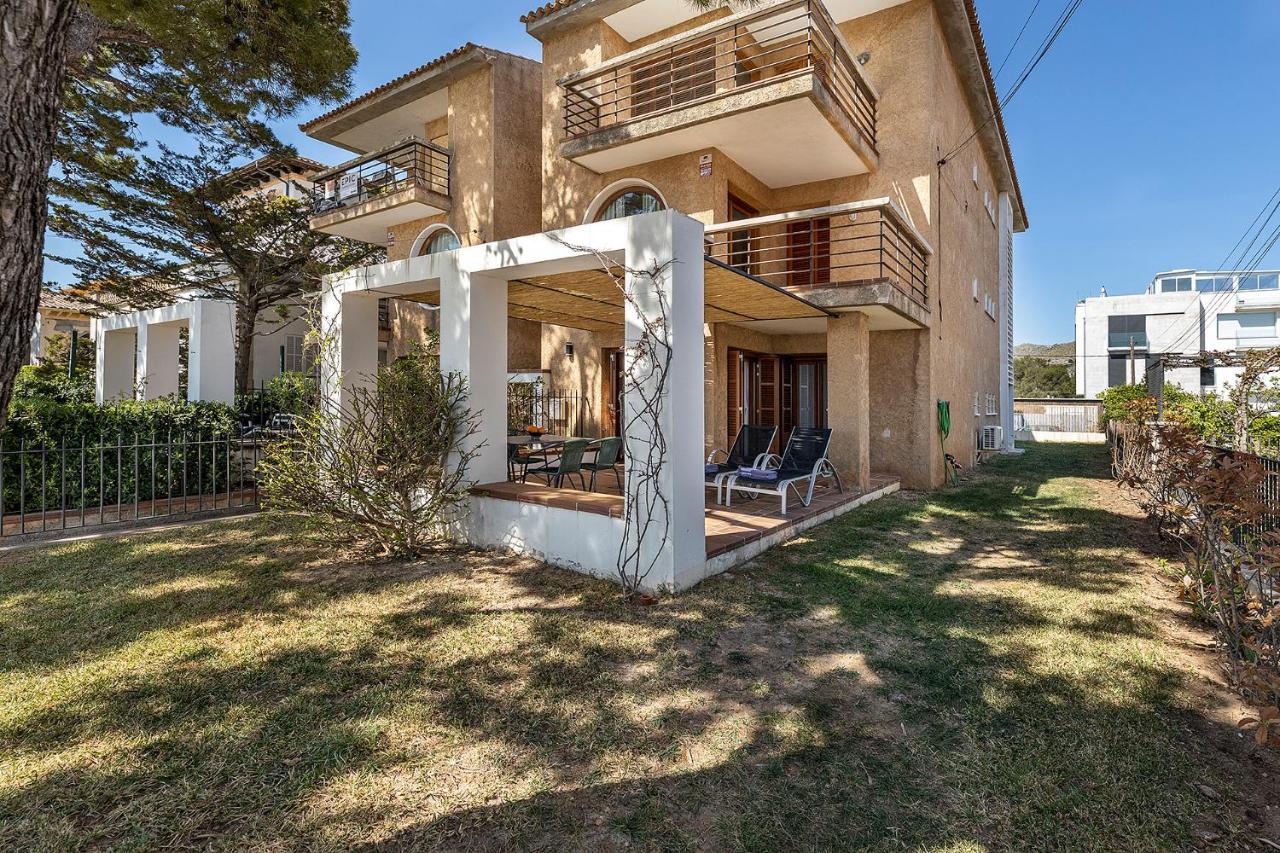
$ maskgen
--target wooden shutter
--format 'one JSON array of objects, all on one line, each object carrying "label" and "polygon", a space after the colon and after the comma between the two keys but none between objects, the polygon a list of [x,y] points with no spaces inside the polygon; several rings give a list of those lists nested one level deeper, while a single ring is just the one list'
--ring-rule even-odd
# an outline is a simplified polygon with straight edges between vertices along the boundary
[{"label": "wooden shutter", "polygon": [[829,217],[792,223],[788,227],[788,265],[789,269],[788,284],[794,287],[826,284],[830,282],[831,258],[831,226]]},{"label": "wooden shutter", "polygon": [[742,372],[742,354],[740,350],[729,348],[728,352],[726,369],[727,377],[726,387],[727,397],[727,439],[724,446],[726,450],[731,446],[742,424],[742,397],[740,383]]},{"label": "wooden shutter", "polygon": [[633,116],[641,116],[665,110],[674,106],[714,94],[716,49],[714,39],[704,39],[683,48],[676,54],[635,66],[631,72],[630,96]]},{"label": "wooden shutter", "polygon": [[[777,426],[779,422],[778,416],[779,380],[779,357],[761,355],[758,361],[759,368],[758,415],[758,424],[764,426]],[[775,445],[772,449],[777,449],[775,436]]]},{"label": "wooden shutter", "polygon": [[781,440],[785,442],[794,426],[794,364],[791,359],[783,357],[779,360],[780,388],[780,407],[779,430]]}]

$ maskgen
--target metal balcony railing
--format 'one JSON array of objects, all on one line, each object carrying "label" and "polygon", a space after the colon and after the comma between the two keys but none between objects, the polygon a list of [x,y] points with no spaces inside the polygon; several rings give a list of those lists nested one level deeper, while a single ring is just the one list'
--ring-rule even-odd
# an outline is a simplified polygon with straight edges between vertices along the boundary
[{"label": "metal balcony railing", "polygon": [[853,286],[887,280],[920,305],[928,309],[927,271],[931,249],[888,198],[715,224],[706,229],[706,252],[707,256],[780,287]]},{"label": "metal balcony railing", "polygon": [[347,162],[314,176],[313,182],[324,191],[318,196],[314,212],[317,215],[364,202],[414,187],[434,192],[447,197],[450,193],[450,153],[448,149],[416,137],[411,137],[384,149]]},{"label": "metal balcony railing", "polygon": [[649,118],[703,101],[806,74],[816,74],[874,151],[876,144],[876,98],[821,0],[796,0],[740,14],[726,21],[700,27],[681,38],[665,41],[649,49],[641,49],[561,80],[565,92],[564,129],[569,139],[643,118]]}]

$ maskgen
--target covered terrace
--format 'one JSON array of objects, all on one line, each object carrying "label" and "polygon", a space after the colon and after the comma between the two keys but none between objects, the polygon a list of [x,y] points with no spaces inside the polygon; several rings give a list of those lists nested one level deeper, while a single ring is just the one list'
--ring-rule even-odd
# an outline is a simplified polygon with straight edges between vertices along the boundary
[{"label": "covered terrace", "polygon": [[[468,510],[456,525],[457,538],[479,545],[511,548],[591,575],[614,577],[622,538],[643,528],[638,547],[648,589],[680,589],[745,560],[802,529],[897,488],[896,479],[870,476],[867,454],[867,315],[861,312],[835,314],[779,287],[705,256],[703,224],[673,211],[662,211],[398,261],[354,271],[327,281],[322,316],[338,347],[322,371],[327,398],[340,407],[355,384],[368,381],[376,369],[376,311],[379,297],[411,299],[439,306],[442,368],[466,376],[473,410],[479,413],[478,451],[470,473],[476,482]],[[840,386],[848,398],[830,402],[863,415],[845,418],[831,452],[845,476],[846,491],[819,492],[810,508],[795,505],[784,519],[775,500],[763,499],[717,508],[703,478],[706,429],[705,339],[709,323],[763,325],[794,322],[823,325],[851,357],[841,359]],[[507,468],[506,337],[507,316],[594,331],[623,331],[625,359],[636,359],[645,330],[660,320],[670,361],[664,385],[623,396],[624,458],[620,480],[605,476],[596,492],[509,481]],[[647,458],[654,446],[666,447],[660,468],[643,472],[626,460]],[[629,382],[654,383],[654,371],[633,371]],[[648,413],[634,410],[644,396],[652,401]],[[662,500],[628,500],[642,493]]]}]

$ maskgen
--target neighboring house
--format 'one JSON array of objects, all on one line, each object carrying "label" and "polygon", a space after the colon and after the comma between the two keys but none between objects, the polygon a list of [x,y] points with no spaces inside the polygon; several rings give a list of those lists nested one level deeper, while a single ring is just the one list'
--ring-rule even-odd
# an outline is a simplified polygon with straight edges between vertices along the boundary
[{"label": "neighboring house", "polygon": [[29,363],[37,364],[46,351],[48,342],[56,336],[64,336],[74,332],[83,336],[89,334],[91,318],[85,311],[84,304],[64,293],[53,291],[42,291],[31,338]]},{"label": "neighboring house", "polygon": [[[356,157],[312,176],[324,193],[311,224],[314,229],[385,246],[389,261],[417,257],[537,232],[541,222],[541,67],[536,61],[468,43],[300,126],[309,136],[353,152]],[[383,299],[379,307],[381,364],[404,354],[410,343],[437,329],[438,315],[410,299]],[[541,324],[511,316],[507,320],[508,370],[514,374],[540,371]]]},{"label": "neighboring house", "polygon": [[[193,292],[190,297],[159,308],[103,314],[93,320],[92,336],[99,343],[96,394],[99,402],[122,398],[154,399],[179,392],[179,350],[182,331],[186,331],[189,362],[197,366],[188,374],[187,397],[191,400],[233,401],[236,390],[232,366],[235,361],[235,308],[230,301],[205,297]],[[313,372],[315,364],[304,348],[308,327],[304,309],[296,305],[281,305],[259,311],[251,357],[253,386],[260,387],[284,371]],[[323,164],[305,157],[269,155],[235,169],[227,177],[245,193],[307,200],[313,186],[311,175],[326,168]]]},{"label": "neighboring house", "polygon": [[[1089,297],[1076,306],[1076,392],[1085,397],[1096,397],[1102,390],[1119,385],[1145,382],[1147,367],[1161,354],[1195,355],[1206,351],[1228,351],[1280,345],[1277,317],[1280,310],[1280,271],[1237,272],[1178,270],[1158,274],[1142,294]],[[1164,380],[1192,393],[1216,393],[1239,378],[1240,367],[1168,368]]]},{"label": "neighboring house", "polygon": [[[852,488],[866,494],[884,480],[924,489],[941,484],[944,470],[937,403],[950,401],[948,451],[965,463],[1012,443],[1012,235],[1026,228],[1026,217],[972,0],[781,1],[737,11],[662,0],[557,0],[522,19],[542,45],[542,65],[469,44],[302,126],[306,132],[361,154],[315,179],[327,189],[312,226],[388,245],[389,262],[325,279],[325,324],[337,331],[338,356],[322,378],[326,394],[339,405],[376,367],[379,299],[439,305],[442,366],[465,374],[481,424],[472,472],[482,483],[506,479],[506,380],[511,371],[534,368],[555,388],[579,391],[596,401],[594,433],[625,433],[629,458],[645,455],[662,432],[666,462],[648,486],[663,493],[668,514],[638,546],[656,565],[649,586],[682,587],[726,566],[705,537],[702,459],[708,448],[725,447],[742,423],[777,425],[784,437],[798,425],[832,429],[831,458]],[[475,497],[458,535],[474,542],[512,546],[589,572],[608,573],[617,555],[625,511],[511,504],[499,488]],[[624,390],[624,363],[653,321],[667,330],[671,356],[666,386],[647,374],[639,386],[662,396],[651,412]],[[536,366],[515,355],[536,328],[540,343]],[[634,297],[624,301],[614,276],[624,277]],[[972,134],[943,167],[937,161]]]}]

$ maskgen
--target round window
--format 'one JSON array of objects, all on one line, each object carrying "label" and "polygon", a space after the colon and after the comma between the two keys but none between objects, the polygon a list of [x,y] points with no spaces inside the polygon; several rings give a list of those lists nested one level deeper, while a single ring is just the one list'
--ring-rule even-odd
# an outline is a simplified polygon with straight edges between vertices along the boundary
[{"label": "round window", "polygon": [[594,220],[598,222],[663,210],[665,206],[660,198],[653,192],[643,188],[633,187],[622,190],[609,199],[601,208]]},{"label": "round window", "polygon": [[442,228],[434,233],[422,246],[419,255],[427,255],[451,251],[460,247],[460,241],[452,231],[446,228]]}]

